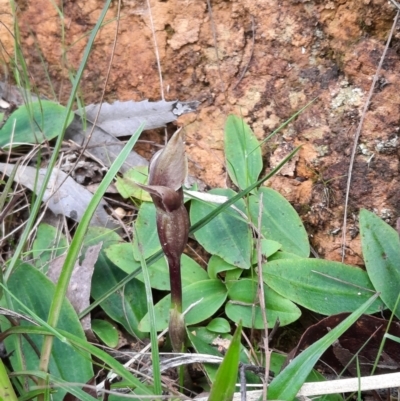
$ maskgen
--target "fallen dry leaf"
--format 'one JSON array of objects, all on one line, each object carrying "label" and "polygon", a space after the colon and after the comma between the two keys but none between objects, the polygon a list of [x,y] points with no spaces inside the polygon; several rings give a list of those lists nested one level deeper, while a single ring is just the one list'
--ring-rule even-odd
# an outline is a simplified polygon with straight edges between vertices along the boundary
[{"label": "fallen dry leaf", "polygon": [[[81,265],[77,261],[74,267],[67,291],[67,297],[78,314],[80,313],[90,305],[90,294],[92,277],[95,264],[102,246],[102,241],[100,243],[90,247],[89,246],[86,252],[85,257]],[[62,255],[50,262],[49,268],[47,274],[48,278],[56,284],[59,279],[66,255]],[[86,332],[91,330],[91,322],[90,315],[86,315],[81,321],[83,329]]]}]

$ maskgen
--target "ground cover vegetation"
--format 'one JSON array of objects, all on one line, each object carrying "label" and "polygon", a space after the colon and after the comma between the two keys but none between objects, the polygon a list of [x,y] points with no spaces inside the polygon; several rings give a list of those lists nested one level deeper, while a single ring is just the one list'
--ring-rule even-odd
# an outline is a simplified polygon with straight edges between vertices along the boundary
[{"label": "ground cover vegetation", "polygon": [[[0,136],[2,182],[0,199],[1,249],[2,264],[0,338],[5,350],[0,363],[0,398],[6,400],[52,400],[135,399],[191,398],[203,391],[209,400],[254,399],[293,400],[300,394],[335,400],[345,399],[342,393],[355,392],[360,400],[362,389],[360,377],[389,372],[398,366],[399,319],[400,233],[369,210],[360,210],[358,215],[365,269],[310,256],[309,236],[295,209],[281,194],[267,186],[269,181],[300,149],[296,148],[274,168],[265,169],[262,150],[287,122],[260,143],[242,116],[228,115],[224,130],[224,148],[229,187],[200,191],[195,179],[189,186],[183,129],[175,132],[149,162],[126,163],[136,158],[132,150],[144,129],[159,127],[175,120],[179,115],[197,110],[197,102],[115,103],[92,119],[87,118],[94,105],[83,107],[78,88],[95,37],[104,20],[109,0],[90,35],[80,69],[72,76],[73,88],[66,106],[35,96],[19,44],[17,20],[14,33],[16,41],[15,80],[22,100],[15,110],[6,110]],[[80,134],[88,140],[85,146],[75,149],[101,178],[92,194],[79,174],[79,157],[66,173],[66,159],[59,158],[69,144],[65,139]],[[282,355],[273,334],[312,314],[315,320],[288,355]],[[355,378],[355,386],[342,389],[338,383],[307,391],[306,382],[325,382],[323,363],[334,365],[338,377],[349,371]],[[119,125],[130,138],[115,149],[98,142],[106,154],[103,159],[90,153],[97,130],[111,135],[113,147],[119,136],[106,124]],[[377,376],[372,389],[398,377],[393,374]],[[112,200],[119,203],[130,215],[109,212]],[[54,226],[46,209],[63,217],[64,225]],[[103,199],[113,183],[115,190],[111,200]],[[138,346],[134,353],[130,348],[133,343]]]}]

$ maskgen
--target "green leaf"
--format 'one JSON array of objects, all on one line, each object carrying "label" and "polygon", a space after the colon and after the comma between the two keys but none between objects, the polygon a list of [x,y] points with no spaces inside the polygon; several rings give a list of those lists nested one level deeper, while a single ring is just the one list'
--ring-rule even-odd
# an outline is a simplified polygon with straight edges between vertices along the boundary
[{"label": "green leaf", "polygon": [[[277,376],[280,372],[282,366],[286,359],[286,356],[280,353],[272,352],[271,356],[270,365],[270,370]],[[319,382],[328,381],[325,377],[316,370],[312,370],[307,377],[306,382]],[[330,394],[326,395],[323,395],[319,397],[312,397],[313,401],[343,401],[343,397],[338,394]]]},{"label": "green leaf", "polygon": [[[264,322],[262,316],[262,312],[259,304],[257,292],[258,288],[258,284],[255,280],[247,279],[241,279],[229,288],[228,295],[230,299],[225,307],[225,312],[228,317],[235,322],[243,321],[243,326],[249,328],[264,329]],[[300,316],[301,312],[297,306],[287,299],[278,294],[268,286],[264,285],[264,292],[268,327],[273,328],[278,317],[282,327],[297,320]]]},{"label": "green leaf", "polygon": [[[192,327],[187,329],[188,338],[190,342],[192,347],[195,349],[196,353],[209,355],[221,357],[224,356],[215,348],[217,347],[211,345],[215,339],[220,337],[220,335],[216,333],[210,331],[203,327]],[[204,369],[209,381],[213,383],[215,380],[216,373],[218,369],[218,365],[207,363],[203,364]],[[229,336],[229,334],[221,336],[224,338]]]},{"label": "green leaf", "polygon": [[[161,245],[159,239],[157,231],[156,222],[156,210],[154,204],[146,202],[141,205],[135,224],[137,234],[140,239],[143,248],[142,251],[145,258],[152,256],[156,252],[161,249]],[[137,261],[140,261],[140,255],[137,249],[135,247],[134,252],[134,256]]]},{"label": "green leaf", "polygon": [[120,243],[115,243],[105,248],[103,246],[104,252],[107,257],[113,264],[117,266],[123,271],[128,274],[140,267],[141,267],[140,262],[134,258],[134,248],[132,243],[126,242]]},{"label": "green leaf", "polygon": [[235,282],[240,278],[244,271],[241,269],[237,268],[235,269],[226,271],[225,280],[225,285],[226,285],[228,289],[230,285]]},{"label": "green leaf", "polygon": [[282,245],[282,251],[293,253],[303,257],[309,257],[310,249],[307,233],[300,218],[297,213],[288,201],[281,195],[277,192],[269,188],[264,187],[259,189],[255,196],[250,196],[249,201],[250,212],[253,223],[257,226],[260,204],[260,196],[263,196],[261,232],[267,239],[276,241]]},{"label": "green leaf", "polygon": [[275,253],[268,258],[268,261],[278,260],[287,259],[301,259],[301,257],[295,254],[287,252],[285,252],[279,251]]},{"label": "green leaf", "polygon": [[240,353],[240,343],[242,327],[240,323],[239,323],[227,352],[217,372],[208,400],[211,401],[232,401],[235,390],[238,373]]},{"label": "green leaf", "polygon": [[100,339],[103,343],[109,347],[114,348],[118,345],[119,337],[117,329],[114,325],[107,321],[98,319],[93,319],[91,322],[91,327],[93,331]]},{"label": "green leaf", "polygon": [[[125,272],[129,274],[141,266],[133,257],[133,245],[130,243],[121,243],[119,244],[114,244],[104,250],[108,258],[117,266]],[[148,267],[149,276],[150,276],[151,287],[159,290],[170,291],[170,282],[168,265],[165,258],[161,258],[149,266]],[[202,281],[208,278],[207,272],[196,262],[185,254],[183,254],[181,260],[181,272],[182,286],[184,287],[198,281]],[[143,275],[141,272],[136,278],[142,282],[144,282]]]},{"label": "green leaf", "polygon": [[18,401],[18,398],[15,393],[12,385],[9,378],[7,369],[5,367],[2,359],[0,359],[0,400],[3,401]]},{"label": "green leaf", "polygon": [[[196,352],[196,353],[222,357],[222,353],[217,350],[220,346],[219,344],[227,342],[232,340],[232,336],[229,334],[211,332],[204,327],[192,327],[187,330],[188,338]],[[204,363],[203,365],[208,378],[209,382],[213,383],[218,369],[218,365],[208,363]],[[257,384],[261,383],[260,378],[251,372],[247,371],[245,373],[247,384]],[[248,351],[242,344],[241,348],[240,361],[246,364],[252,364],[248,357]]]},{"label": "green leaf", "polygon": [[209,260],[207,269],[209,277],[212,279],[217,279],[217,276],[219,273],[237,269],[237,267],[229,263],[222,259],[218,256],[214,255],[213,254]]},{"label": "green leaf", "polygon": [[34,265],[45,273],[47,272],[49,262],[59,256],[66,252],[68,243],[64,235],[56,228],[47,224],[43,223],[39,225],[35,239],[32,247],[32,251],[34,259]]},{"label": "green leaf", "polygon": [[272,400],[283,400],[292,401],[305,381],[310,372],[321,356],[327,349],[331,345],[364,313],[370,309],[371,305],[375,302],[378,295],[376,294],[363,304],[342,322],[322,338],[313,344],[294,359],[271,383],[268,388],[268,397]]},{"label": "green leaf", "polygon": [[[201,302],[195,305],[185,316],[185,324],[192,325],[203,321],[210,317],[222,306],[226,299],[227,293],[225,286],[218,280],[206,280],[197,282],[183,288],[183,311],[185,311],[188,307],[201,300]],[[171,297],[168,295],[155,305],[156,330],[161,331],[168,327],[169,317],[169,312],[171,305]],[[139,327],[141,331],[146,332],[150,331],[149,324],[149,318],[147,313],[140,323]]]},{"label": "green leaf", "polygon": [[[7,283],[7,287],[16,298],[43,320],[47,320],[48,314],[55,290],[55,285],[42,273],[29,264],[21,263],[12,273]],[[71,352],[71,346],[55,338],[50,360],[50,374],[70,382],[87,382],[93,375],[92,366],[89,353],[81,352]],[[84,340],[85,336],[79,320],[76,313],[68,300],[64,299],[57,328],[63,329]],[[15,370],[34,370],[38,369],[39,360],[38,356],[26,339],[21,336],[22,350],[22,356],[18,351],[10,357]],[[15,337],[6,340],[7,348],[16,350],[21,346]],[[43,336],[29,336],[40,351],[43,341]],[[53,395],[55,400],[62,400],[65,392],[60,391]],[[13,300],[14,311],[26,314]],[[21,320],[21,327],[32,326],[28,322]]]},{"label": "green leaf", "polygon": [[[146,336],[138,328],[139,320],[147,313],[145,285],[136,279],[132,279],[120,290],[115,292],[101,303],[101,307],[111,319],[123,325],[129,333],[140,338]],[[126,274],[112,263],[105,254],[104,248],[120,242],[120,237],[116,233],[109,229],[97,227],[95,228],[89,228],[85,238],[85,247],[103,242],[103,246],[96,263],[92,281],[91,295],[95,300],[99,298],[127,276]]]},{"label": "green leaf", "polygon": [[[153,395],[153,392],[123,366],[113,357],[109,355],[104,351],[95,346],[88,343],[86,339],[82,339],[72,334],[68,331],[62,330],[58,330],[59,334],[67,339],[71,343],[74,348],[74,352],[77,350],[82,350],[83,352],[92,354],[95,358],[102,361],[107,365],[116,373],[124,379],[127,383],[135,388],[135,393],[145,394],[149,395]],[[19,335],[22,334],[49,335],[53,335],[53,332],[43,327],[29,326],[16,326],[10,328],[7,332],[8,335],[15,334]],[[48,373],[42,372],[38,372],[37,375],[41,374],[45,375]],[[84,379],[82,377],[80,382],[78,379],[78,383],[82,383]],[[25,374],[25,370],[19,373],[21,374]],[[31,372],[26,372],[27,376]]]},{"label": "green leaf", "polygon": [[148,193],[137,186],[136,183],[143,184],[147,184],[148,172],[148,166],[138,166],[131,169],[124,173],[123,177],[117,177],[116,183],[116,187],[118,191],[122,197],[127,198],[133,197],[142,201],[152,202],[150,195]]},{"label": "green leaf", "polygon": [[[360,228],[362,248],[367,271],[370,279],[376,290],[381,293],[380,297],[388,308],[393,311],[399,295],[400,269],[400,242],[399,235],[395,230],[374,214],[364,209],[360,213]],[[400,304],[394,313],[400,319]]]},{"label": "green leaf", "polygon": [[229,175],[232,180],[239,188],[243,190],[253,183],[257,181],[259,175],[263,167],[261,151],[258,140],[248,125],[240,118],[231,114],[227,119],[225,127],[225,135],[224,139],[227,170]]},{"label": "green leaf", "polygon": [[208,329],[207,330],[218,333],[229,333],[231,329],[229,323],[225,318],[218,317],[211,320],[206,327]]},{"label": "green leaf", "polygon": [[[11,143],[13,148],[22,144],[39,144],[52,139],[59,135],[65,119],[66,111],[65,107],[50,101],[42,100],[39,102],[34,102],[27,105],[20,106],[16,111],[12,113],[0,131],[0,149]],[[73,114],[71,113],[68,119],[67,126],[72,122]]]},{"label": "green leaf", "polygon": [[[359,268],[336,262],[319,259],[284,259],[269,262],[263,265],[263,281],[278,293],[294,302],[320,314],[329,315],[345,312],[352,312],[367,301],[375,291],[366,272]],[[367,312],[374,313],[382,309],[383,303],[378,299]]]},{"label": "green leaf", "polygon": [[[261,255],[265,257],[269,260],[270,257],[276,253],[282,248],[281,244],[275,241],[269,240],[262,238],[260,242],[261,244]],[[257,265],[258,257],[258,253],[256,248],[253,253],[252,263]]]},{"label": "green leaf", "polygon": [[[252,248],[252,236],[247,223],[234,209],[230,208],[219,214],[204,227],[195,232],[195,238],[208,252],[219,256],[227,262],[243,269],[247,269],[250,267]],[[192,200],[190,215],[191,223],[193,224],[199,221],[215,209],[215,206],[198,200]],[[228,189],[214,189],[209,193],[227,196],[229,198],[235,195],[235,191]],[[240,200],[234,205],[243,212],[246,210],[244,201]]]},{"label": "green leaf", "polygon": [[[144,284],[136,279],[132,279],[119,291],[109,296],[107,300],[103,301],[100,305],[105,312],[115,321],[123,325],[129,333],[140,338],[146,336],[138,328],[139,322],[147,312],[146,295]],[[104,256],[100,254],[95,266],[95,269],[92,280],[92,289],[91,294],[94,299],[100,298],[107,291],[127,276]]]}]

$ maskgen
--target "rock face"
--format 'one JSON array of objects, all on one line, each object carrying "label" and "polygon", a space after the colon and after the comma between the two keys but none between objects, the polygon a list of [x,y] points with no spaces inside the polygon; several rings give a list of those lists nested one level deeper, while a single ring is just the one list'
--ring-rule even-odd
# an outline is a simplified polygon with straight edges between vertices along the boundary
[{"label": "rock face", "polygon": [[[179,122],[185,125],[191,172],[211,186],[224,186],[226,181],[223,152],[223,132],[225,119],[230,112],[242,115],[251,126],[259,139],[263,139],[312,99],[317,98],[312,105],[264,146],[266,170],[296,145],[303,144],[299,158],[287,169],[267,183],[279,191],[293,203],[305,221],[313,246],[322,257],[339,260],[346,183],[353,140],[372,80],[380,60],[396,11],[387,0],[342,0],[338,1],[274,0],[151,0],[151,15],[146,0],[123,0],[116,48],[105,100],[126,100],[159,99],[161,94],[153,32],[156,38],[163,78],[163,91],[166,99],[198,100],[202,102],[197,115],[184,116]],[[361,264],[357,217],[360,207],[372,210],[393,225],[400,212],[399,159],[400,56],[400,32],[396,29],[379,76],[378,82],[364,121],[352,175],[349,206],[346,262]],[[53,98],[53,92],[62,101],[68,97],[70,87],[68,73],[77,69],[89,34],[101,11],[105,1],[95,0],[65,1],[58,11],[49,0],[25,0],[17,12],[23,50],[32,79],[41,93]],[[81,86],[86,104],[99,101],[112,51],[115,33],[118,1],[114,1],[92,51]],[[9,33],[2,28],[2,45],[12,54],[12,41]],[[10,15],[7,2],[3,2],[3,15]]]}]

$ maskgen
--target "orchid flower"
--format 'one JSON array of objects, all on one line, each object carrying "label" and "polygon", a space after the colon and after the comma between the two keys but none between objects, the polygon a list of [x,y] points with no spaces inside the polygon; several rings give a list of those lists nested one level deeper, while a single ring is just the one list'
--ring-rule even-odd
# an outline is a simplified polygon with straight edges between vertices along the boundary
[{"label": "orchid flower", "polygon": [[157,152],[150,161],[148,185],[138,185],[150,194],[155,205],[157,229],[161,245],[168,262],[170,275],[171,301],[169,330],[172,347],[175,352],[182,352],[184,348],[185,337],[186,333],[182,305],[181,256],[187,243],[189,228],[189,220],[187,211],[185,207],[182,186],[187,176],[187,161],[182,131],[178,130],[163,149]]}]

